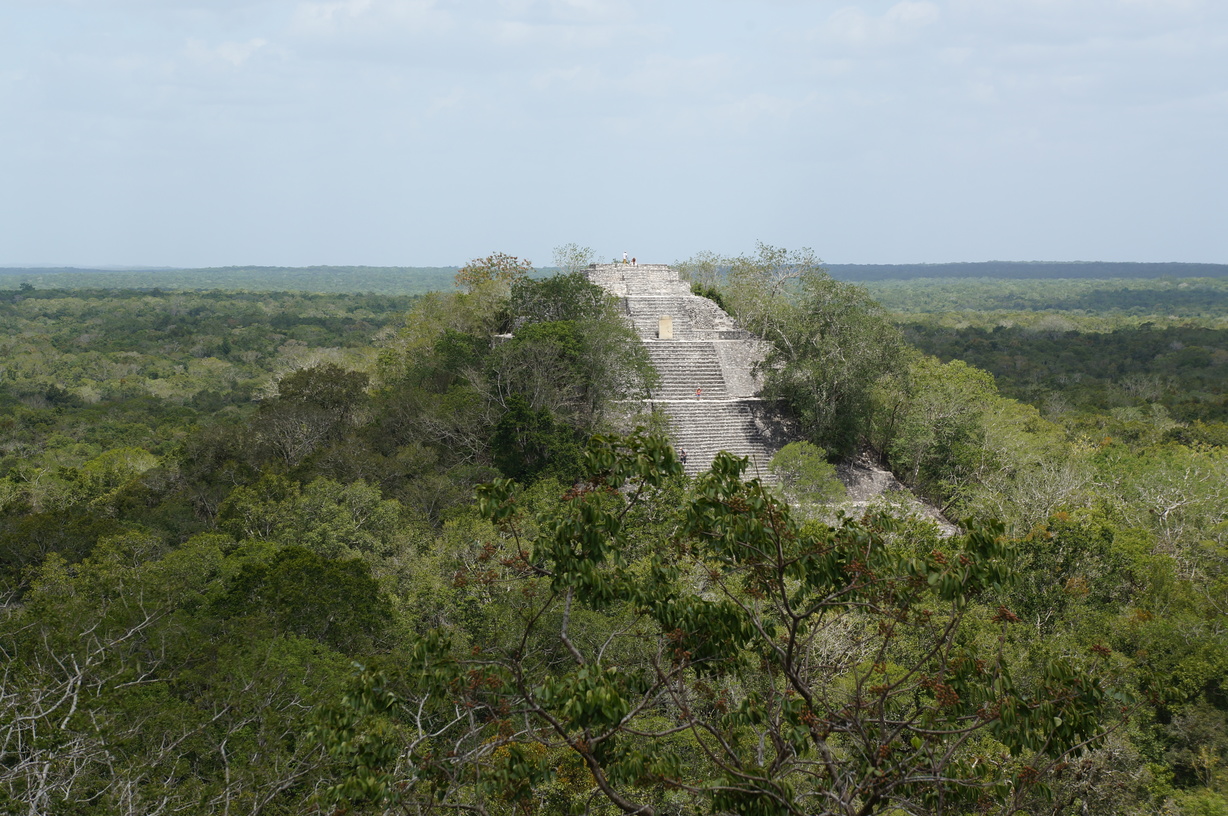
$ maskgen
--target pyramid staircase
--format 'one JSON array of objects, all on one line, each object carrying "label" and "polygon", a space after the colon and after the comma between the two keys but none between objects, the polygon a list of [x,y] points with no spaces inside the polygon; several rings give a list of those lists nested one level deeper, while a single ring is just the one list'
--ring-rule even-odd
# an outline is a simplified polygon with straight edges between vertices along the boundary
[{"label": "pyramid staircase", "polygon": [[763,359],[767,345],[750,335],[712,301],[692,294],[688,284],[668,265],[593,264],[585,271],[589,279],[620,299],[627,318],[643,342],[661,379],[649,398],[630,406],[633,422],[636,415],[655,412],[665,415],[675,450],[687,452],[686,470],[691,475],[708,469],[717,453],[723,450],[750,459],[749,475],[772,481],[767,464],[778,448],[798,437],[777,404],[757,397],[761,385],[754,373],[754,365]]},{"label": "pyramid staircase", "polygon": [[660,382],[651,397],[660,400],[682,400],[696,397],[697,391],[710,400],[723,400],[729,397],[719,359],[711,342],[698,341],[646,342],[649,358],[660,375]]}]

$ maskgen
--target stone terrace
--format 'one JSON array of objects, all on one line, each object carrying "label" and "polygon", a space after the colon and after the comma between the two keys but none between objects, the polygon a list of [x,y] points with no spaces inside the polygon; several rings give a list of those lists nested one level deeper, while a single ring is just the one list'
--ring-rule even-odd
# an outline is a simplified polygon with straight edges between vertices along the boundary
[{"label": "stone terrace", "polygon": [[720,450],[751,458],[750,474],[770,480],[766,465],[775,451],[792,439],[792,432],[775,405],[758,397],[760,384],[753,375],[754,365],[763,358],[767,345],[740,328],[732,318],[708,299],[691,294],[689,284],[679,279],[678,273],[667,265],[593,264],[585,271],[589,279],[620,299],[626,315],[644,343],[661,379],[654,393],[638,407],[643,411],[660,411],[667,416],[674,448],[688,452],[686,470],[693,474],[707,469]]}]

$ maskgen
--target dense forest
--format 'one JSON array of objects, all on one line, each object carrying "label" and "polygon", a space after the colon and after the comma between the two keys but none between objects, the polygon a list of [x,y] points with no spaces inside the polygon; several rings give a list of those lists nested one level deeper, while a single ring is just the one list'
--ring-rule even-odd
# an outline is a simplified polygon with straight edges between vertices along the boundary
[{"label": "dense forest", "polygon": [[[27,267],[0,267],[0,289],[16,289],[23,283],[42,289],[85,289],[96,288],[247,291],[254,292],[369,293],[410,295],[449,289],[458,267],[408,267],[330,266],[290,267],[246,266],[195,268],[148,267],[142,268]],[[1106,280],[1228,279],[1228,265],[1184,263],[1100,263],[987,262],[973,263],[875,265],[871,264],[830,264],[825,267],[835,279],[862,282],[899,282],[921,280],[969,279],[1007,281],[1058,279],[1067,285],[1072,279],[1091,279],[1092,286]],[[554,266],[541,267],[529,273],[541,278],[575,266],[566,258],[554,258]],[[590,251],[585,259],[597,260]]]},{"label": "dense forest", "polygon": [[68,288],[77,289],[110,288],[116,289],[215,290],[259,292],[297,292],[350,294],[360,292],[393,295],[412,295],[451,288],[457,267],[386,267],[352,266],[274,267],[249,266],[247,267],[104,269],[64,267],[16,267],[0,268],[0,288],[14,289],[24,284],[39,288]]},{"label": "dense forest", "polygon": [[928,320],[950,325],[974,325],[992,328],[997,325],[1100,330],[1150,323],[1161,326],[1194,322],[1200,325],[1223,326],[1228,319],[1228,280],[1209,278],[1190,279],[1008,280],[984,278],[980,279],[933,279],[873,282],[865,285],[878,302],[893,312],[927,316]]},{"label": "dense forest", "polygon": [[1062,280],[1081,279],[1101,280],[1135,278],[1149,279],[1162,278],[1220,278],[1228,276],[1228,264],[1163,262],[1159,263],[1119,262],[1019,262],[991,261],[985,262],[911,264],[830,264],[826,267],[833,276],[843,280],[862,281],[963,278],[1013,280],[1056,279]]},{"label": "dense forest", "polygon": [[450,289],[415,295],[9,286],[0,299],[0,809],[22,814],[285,813],[1152,814],[1200,816],[1228,813],[1228,489],[1225,292],[1219,281],[893,281],[870,290],[830,277],[811,253],[764,247],[735,259],[702,254],[678,266],[771,346],[764,379],[824,460],[872,456],[963,528],[952,538],[885,501],[850,515],[821,490],[806,495],[750,479],[733,456],[690,479],[656,427],[626,428],[619,401],[644,395],[656,376],[613,300],[576,273],[592,256],[574,245],[559,253],[550,273],[498,252],[460,268]]}]

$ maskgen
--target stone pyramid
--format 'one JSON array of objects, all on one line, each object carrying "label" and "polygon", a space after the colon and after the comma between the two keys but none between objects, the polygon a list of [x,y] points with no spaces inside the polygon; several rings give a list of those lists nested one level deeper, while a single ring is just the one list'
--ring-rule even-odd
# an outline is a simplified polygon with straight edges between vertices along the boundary
[{"label": "stone pyramid", "polygon": [[758,397],[761,384],[755,376],[754,365],[763,359],[768,345],[739,327],[730,316],[709,299],[691,294],[690,287],[669,265],[593,264],[586,270],[587,278],[619,299],[629,322],[634,326],[660,376],[660,382],[648,399],[629,407],[632,420],[646,412],[658,412],[666,416],[675,450],[687,452],[686,470],[692,474],[708,469],[717,453],[722,450],[751,459],[748,474],[772,481],[766,465],[783,444],[798,438],[777,403]]}]

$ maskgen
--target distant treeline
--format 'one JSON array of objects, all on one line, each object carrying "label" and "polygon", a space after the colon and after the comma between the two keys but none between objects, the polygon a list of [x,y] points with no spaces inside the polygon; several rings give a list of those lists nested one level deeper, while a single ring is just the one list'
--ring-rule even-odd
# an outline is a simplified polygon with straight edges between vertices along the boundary
[{"label": "distant treeline", "polygon": [[930,316],[954,324],[975,325],[991,328],[997,325],[1053,326],[1057,312],[1067,321],[1066,328],[1087,331],[1105,331],[1146,322],[1164,325],[1193,321],[1228,329],[1228,278],[1019,279],[947,278],[866,281],[862,284],[883,307],[899,315]]},{"label": "distant treeline", "polygon": [[891,280],[923,278],[1069,279],[1156,278],[1172,277],[1184,278],[1228,277],[1228,264],[1200,263],[1074,262],[1025,262],[991,261],[986,262],[920,264],[827,264],[826,269],[837,279],[854,281]]},{"label": "distant treeline", "polygon": [[452,289],[457,267],[310,266],[306,267],[235,266],[231,267],[189,269],[163,268],[117,269],[67,268],[0,268],[0,289],[15,289],[24,283],[39,289],[137,289],[318,292],[323,293],[370,293],[384,295],[409,295]]},{"label": "distant treeline", "polygon": [[[405,295],[451,290],[458,267],[309,266],[305,267],[236,266],[191,269],[160,267],[113,269],[61,267],[0,267],[0,289],[17,289],[23,282],[37,288],[133,289],[279,291]],[[830,264],[825,267],[837,279],[851,281],[882,281],[927,278],[1041,279],[1102,279],[1207,278],[1228,277],[1228,263],[996,262],[919,264]],[[534,271],[534,277],[549,275],[557,270],[545,267]]]}]

